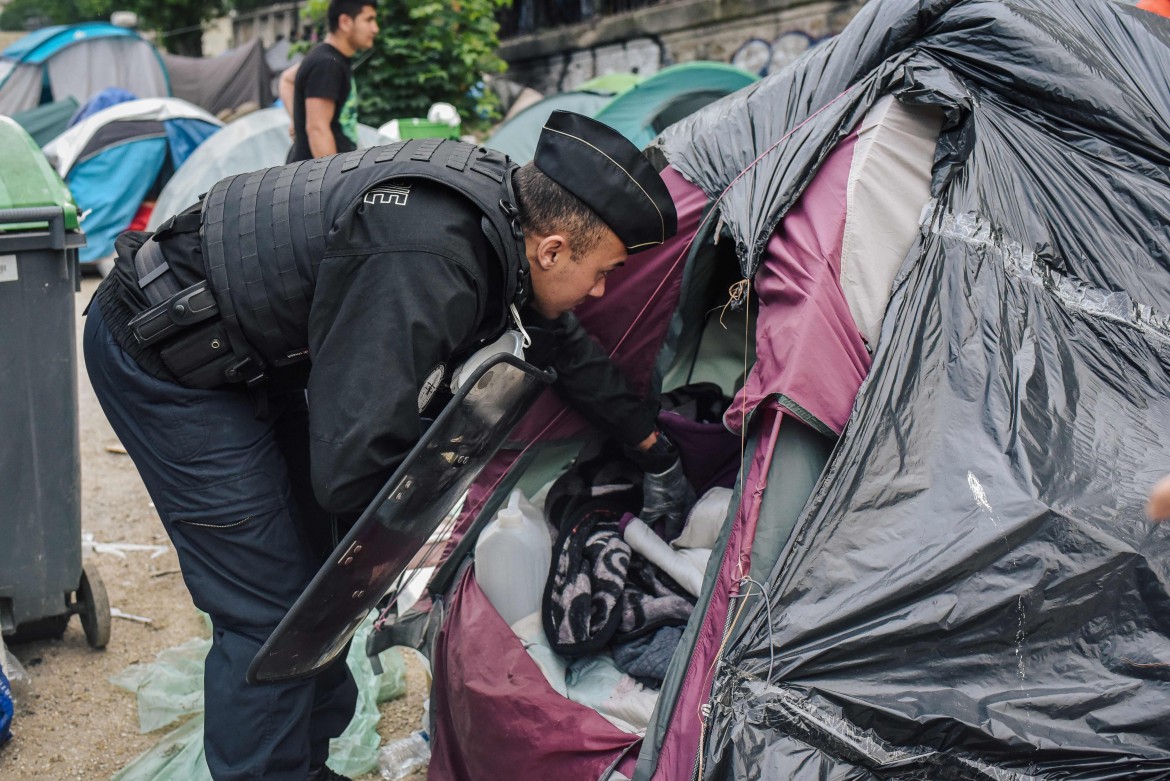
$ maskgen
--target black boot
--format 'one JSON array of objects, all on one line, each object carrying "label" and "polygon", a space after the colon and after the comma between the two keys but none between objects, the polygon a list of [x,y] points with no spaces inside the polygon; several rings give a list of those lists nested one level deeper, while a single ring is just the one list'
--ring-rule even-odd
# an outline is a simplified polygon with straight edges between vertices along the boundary
[{"label": "black boot", "polygon": [[326,765],[324,765],[310,769],[307,781],[352,781],[349,777],[343,776],[335,772]]}]

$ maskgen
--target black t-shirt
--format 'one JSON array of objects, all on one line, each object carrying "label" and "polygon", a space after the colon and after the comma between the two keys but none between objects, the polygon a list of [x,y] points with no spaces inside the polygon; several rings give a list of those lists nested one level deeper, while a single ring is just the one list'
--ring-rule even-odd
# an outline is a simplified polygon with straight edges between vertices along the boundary
[{"label": "black t-shirt", "polygon": [[305,98],[319,98],[333,100],[334,110],[330,125],[338,153],[352,151],[357,145],[344,133],[342,121],[344,109],[351,90],[351,61],[335,48],[327,43],[322,43],[310,51],[303,60],[296,74],[293,104],[294,141],[287,160],[291,163],[312,158],[306,126]]}]

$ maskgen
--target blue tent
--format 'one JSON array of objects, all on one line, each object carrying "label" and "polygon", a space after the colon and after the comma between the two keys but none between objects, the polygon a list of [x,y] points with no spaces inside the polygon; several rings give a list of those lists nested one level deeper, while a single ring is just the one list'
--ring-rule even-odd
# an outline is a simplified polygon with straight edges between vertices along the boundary
[{"label": "blue tent", "polygon": [[68,130],[45,147],[45,154],[68,185],[84,217],[83,228],[87,236],[87,245],[80,253],[81,262],[93,262],[112,255],[115,236],[129,227],[144,200],[153,200],[166,182],[200,144],[221,128],[223,123],[201,109],[177,98],[155,98],[123,102],[98,112]]},{"label": "blue tent", "polygon": [[102,22],[91,22],[75,25],[47,27],[25,36],[0,53],[0,113],[9,115],[32,108],[40,104],[71,97],[83,105],[95,93],[106,87],[121,87],[141,97],[169,96],[171,92],[167,71],[157,50],[134,31]]}]

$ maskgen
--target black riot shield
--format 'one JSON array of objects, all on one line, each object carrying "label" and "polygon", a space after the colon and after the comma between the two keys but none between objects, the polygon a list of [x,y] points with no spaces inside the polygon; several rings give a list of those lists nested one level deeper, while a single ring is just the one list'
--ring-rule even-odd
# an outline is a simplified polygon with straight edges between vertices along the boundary
[{"label": "black riot shield", "polygon": [[269,682],[309,676],[330,663],[346,645],[361,622],[399,576],[499,447],[541,390],[556,377],[552,372],[543,372],[509,354],[502,353],[482,365],[460,389],[375,498],[254,658],[246,676],[249,683]]}]

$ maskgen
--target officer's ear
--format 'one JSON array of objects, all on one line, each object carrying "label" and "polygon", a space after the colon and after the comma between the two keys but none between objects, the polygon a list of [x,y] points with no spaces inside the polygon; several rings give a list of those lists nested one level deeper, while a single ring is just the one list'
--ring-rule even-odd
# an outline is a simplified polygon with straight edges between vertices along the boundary
[{"label": "officer's ear", "polygon": [[571,256],[567,239],[562,234],[551,234],[540,239],[537,244],[535,262],[545,271],[551,270],[559,263],[569,262]]}]

